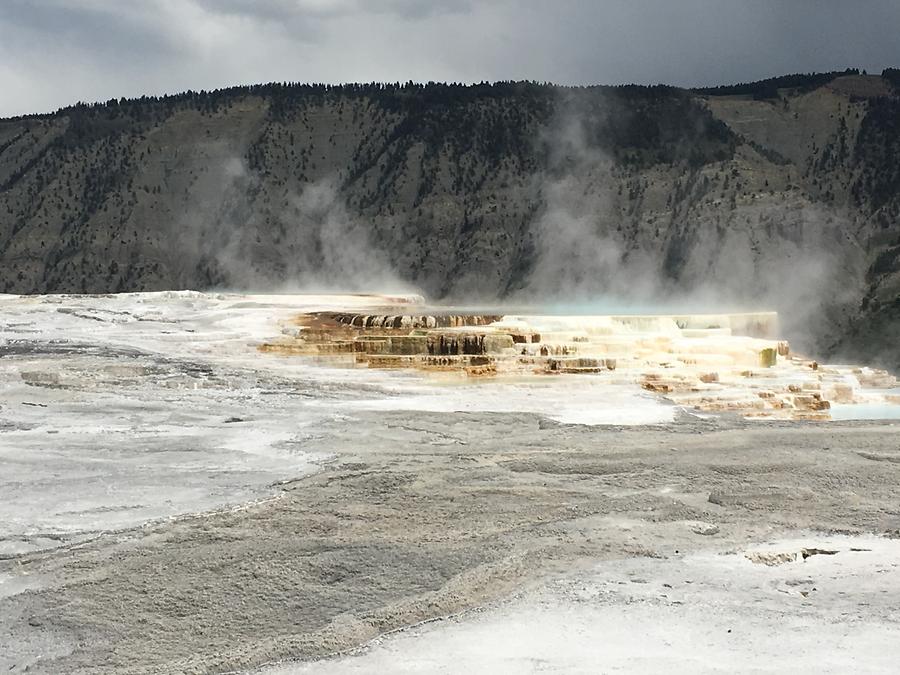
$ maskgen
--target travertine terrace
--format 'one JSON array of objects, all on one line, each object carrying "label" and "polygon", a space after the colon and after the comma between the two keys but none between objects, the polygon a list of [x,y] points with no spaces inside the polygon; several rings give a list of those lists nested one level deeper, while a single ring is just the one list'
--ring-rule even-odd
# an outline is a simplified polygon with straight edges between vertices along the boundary
[{"label": "travertine terrace", "polygon": [[833,406],[900,406],[897,378],[886,372],[862,366],[824,364],[792,352],[789,342],[779,338],[778,315],[772,311],[710,314],[596,315],[507,314],[497,309],[479,312],[437,307],[382,307],[371,314],[352,310],[305,313],[283,324],[282,337],[262,344],[262,351],[324,358],[339,363],[380,368],[414,368],[438,374],[474,377],[515,377],[582,374],[598,375],[611,384],[635,384],[685,407],[705,411],[734,411],[749,417],[831,420]]}]

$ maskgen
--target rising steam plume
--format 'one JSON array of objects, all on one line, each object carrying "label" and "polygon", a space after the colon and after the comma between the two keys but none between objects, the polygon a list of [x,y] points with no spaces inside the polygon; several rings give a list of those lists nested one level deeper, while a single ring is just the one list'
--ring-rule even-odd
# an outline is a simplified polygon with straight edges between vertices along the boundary
[{"label": "rising steam plume", "polygon": [[[831,323],[847,320],[841,313],[860,295],[865,259],[861,246],[850,256],[840,240],[853,231],[849,213],[800,200],[786,207],[765,202],[736,205],[724,225],[695,220],[690,215],[667,222],[656,247],[623,227],[623,214],[628,207],[617,187],[622,184],[613,158],[591,139],[591,115],[569,109],[555,120],[538,140],[547,159],[547,169],[533,180],[543,205],[531,225],[535,244],[534,263],[522,290],[514,295],[515,299],[596,312],[661,311],[724,311],[774,309],[781,315],[782,328],[801,348],[811,348]],[[778,247],[753,236],[758,231],[778,233]]]},{"label": "rising steam plume", "polygon": [[[275,213],[264,216],[254,208],[254,199],[262,188],[262,180],[250,170],[242,158],[228,155],[212,166],[210,181],[199,192],[200,197],[182,221],[182,245],[192,249],[210,272],[210,278],[215,287],[257,291],[297,292],[328,291],[359,292],[408,290],[411,286],[392,268],[389,258],[371,239],[368,224],[360,217],[351,213],[339,191],[337,177],[329,176],[305,185],[299,192],[288,190],[280,199],[281,206]],[[268,254],[274,244],[283,254],[274,257]],[[273,237],[277,240],[263,244],[262,237]]]},{"label": "rising steam plume", "polygon": [[[398,214],[397,228],[421,240],[423,259],[433,248],[449,252],[444,274],[461,275],[461,283],[438,280],[429,287],[448,289],[446,298],[432,290],[432,299],[465,302],[532,304],[564,311],[605,312],[778,310],[787,336],[802,348],[823,347],[819,336],[847,323],[850,308],[864,292],[865,250],[852,239],[853,214],[846,208],[813,202],[798,193],[758,194],[753,198],[694,210],[661,203],[679,170],[685,182],[712,184],[705,199],[716,196],[719,164],[664,164],[632,172],[611,149],[617,142],[604,122],[616,114],[592,98],[591,107],[569,92],[562,92],[555,113],[536,135],[530,152],[539,159],[536,169],[522,180],[526,198],[538,205],[523,228],[530,240],[529,256],[511,283],[491,294],[472,290],[490,286],[466,271],[465,262],[453,261],[453,243],[420,226],[412,212]],[[182,287],[196,282],[192,261],[198,261],[207,287],[252,290],[419,290],[421,280],[410,265],[409,240],[386,240],[383,232],[395,229],[383,211],[376,222],[352,198],[354,187],[344,180],[346,166],[324,176],[278,190],[230,144],[210,144],[208,168],[192,188],[192,203],[177,220],[174,234],[186,256],[176,277]],[[463,230],[455,235],[457,250],[480,232]],[[643,214],[635,212],[635,202],[644,199]],[[636,184],[648,197],[631,195]]]}]

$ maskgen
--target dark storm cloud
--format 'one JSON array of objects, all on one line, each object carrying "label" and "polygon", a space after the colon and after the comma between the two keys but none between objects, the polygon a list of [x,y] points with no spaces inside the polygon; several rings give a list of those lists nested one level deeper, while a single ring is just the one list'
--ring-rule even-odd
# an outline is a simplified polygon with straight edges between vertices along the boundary
[{"label": "dark storm cloud", "polygon": [[379,13],[395,14],[399,16],[413,18],[423,18],[435,15],[463,11],[471,8],[471,3],[464,0],[437,2],[425,0],[237,0],[199,0],[199,4],[209,11],[215,13],[227,13],[292,20],[299,16],[314,17],[332,17],[350,14]]},{"label": "dark storm cloud", "polygon": [[362,81],[535,79],[565,83],[665,83],[692,86],[756,79],[791,72],[857,67],[873,70],[900,63],[896,26],[900,26],[900,3],[896,0],[559,0],[555,2],[493,0],[1,0],[0,7],[0,115],[48,110],[79,100],[93,100],[269,81]]},{"label": "dark storm cloud", "polygon": [[0,7],[0,28],[5,49],[12,47],[22,52],[20,64],[28,68],[28,50],[56,50],[68,44],[89,54],[102,55],[106,58],[120,56],[164,53],[176,47],[169,37],[137,12],[112,11],[98,3],[78,3],[57,1],[29,2],[22,0],[6,0]]}]

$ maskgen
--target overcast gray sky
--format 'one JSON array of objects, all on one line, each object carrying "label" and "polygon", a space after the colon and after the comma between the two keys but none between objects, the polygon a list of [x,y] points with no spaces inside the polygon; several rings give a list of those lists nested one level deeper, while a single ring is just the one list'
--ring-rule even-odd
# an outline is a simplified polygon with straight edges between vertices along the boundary
[{"label": "overcast gray sky", "polygon": [[691,86],[753,80],[779,74],[860,67],[879,72],[886,65],[900,65],[900,0],[518,0],[0,0],[0,116],[53,110],[68,103],[273,81],[474,81],[508,79],[529,79],[574,84],[664,83]]}]

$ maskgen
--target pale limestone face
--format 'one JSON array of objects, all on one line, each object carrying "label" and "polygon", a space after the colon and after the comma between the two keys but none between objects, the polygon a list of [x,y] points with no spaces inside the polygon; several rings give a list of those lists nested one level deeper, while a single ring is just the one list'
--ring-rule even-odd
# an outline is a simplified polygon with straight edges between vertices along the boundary
[{"label": "pale limestone face", "polygon": [[285,330],[286,337],[263,344],[262,351],[319,356],[375,368],[410,368],[444,376],[527,378],[536,375],[593,374],[610,386],[639,387],[686,408],[709,412],[728,411],[751,417],[831,420],[832,404],[894,407],[900,399],[891,389],[897,387],[897,379],[883,371],[848,365],[825,365],[791,352],[788,342],[778,338],[778,315],[773,312],[707,314],[573,316],[500,314],[502,310],[471,314],[440,307],[376,308],[379,313],[349,307],[342,311],[300,315]]}]

